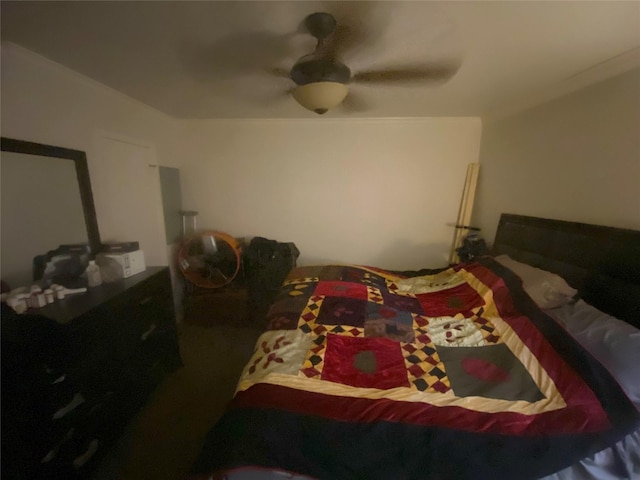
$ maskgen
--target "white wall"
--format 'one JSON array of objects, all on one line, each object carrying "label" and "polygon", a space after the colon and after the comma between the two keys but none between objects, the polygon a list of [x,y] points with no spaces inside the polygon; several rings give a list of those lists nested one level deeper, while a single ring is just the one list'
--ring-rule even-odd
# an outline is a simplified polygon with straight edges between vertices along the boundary
[{"label": "white wall", "polygon": [[[114,183],[103,178],[109,158],[101,138],[108,136],[138,145],[148,145],[157,164],[180,167],[185,209],[199,210],[198,226],[219,229],[238,236],[263,236],[296,243],[301,251],[301,263],[330,262],[352,262],[392,268],[410,268],[445,265],[454,230],[448,224],[456,220],[467,164],[478,160],[481,129],[480,118],[437,118],[376,120],[340,119],[180,122],[28,51],[12,45],[2,45],[2,136],[86,150],[101,235],[107,239],[117,218],[111,208]],[[123,188],[135,189],[137,179],[133,176]]]},{"label": "white wall", "polygon": [[[2,85],[1,124],[2,136],[86,151],[93,193],[101,236],[104,240],[137,240],[130,237],[122,238],[120,226],[128,211],[122,208],[116,209],[111,208],[114,197],[113,188],[114,179],[105,175],[117,172],[121,192],[139,192],[139,176],[119,172],[104,165],[111,161],[105,147],[105,137],[144,146],[149,150],[144,159],[146,168],[152,165],[180,166],[179,124],[173,119],[102,85],[20,47],[2,43]],[[166,242],[163,233],[152,243],[146,242],[147,265],[166,265],[168,261]],[[156,221],[163,214],[159,200],[146,217],[148,222]],[[136,217],[136,222],[144,228],[145,223]]]},{"label": "white wall", "polygon": [[198,210],[198,227],[222,230],[237,236],[263,236],[283,241],[294,241],[301,252],[299,264],[338,262],[358,263],[398,269],[445,265],[454,230],[446,224],[456,220],[468,162],[477,162],[481,130],[480,118],[439,118],[372,120],[319,118],[312,120],[192,121],[185,124],[185,150],[181,168],[184,208]]},{"label": "white wall", "polygon": [[154,145],[156,149],[158,163],[162,165],[179,166],[178,124],[176,120],[122,94],[21,47],[8,43],[2,43],[1,53],[2,69],[1,74],[2,86],[2,136],[67,147],[85,151],[89,160],[100,153],[93,151],[93,135],[97,132],[106,132]]},{"label": "white wall", "polygon": [[640,229],[640,94],[640,68],[512,116],[494,121],[484,121],[480,157],[481,167],[474,221],[482,227],[485,237],[492,242],[501,212],[513,213],[636,229]]}]

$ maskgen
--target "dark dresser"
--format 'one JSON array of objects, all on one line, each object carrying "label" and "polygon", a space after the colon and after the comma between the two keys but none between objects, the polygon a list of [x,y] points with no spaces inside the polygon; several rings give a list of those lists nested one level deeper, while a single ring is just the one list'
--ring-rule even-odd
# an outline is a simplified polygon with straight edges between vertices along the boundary
[{"label": "dark dresser", "polygon": [[89,289],[87,293],[71,296],[43,308],[12,316],[3,311],[2,326],[2,478],[87,478],[104,453],[121,435],[134,416],[143,406],[165,375],[181,365],[177,336],[172,291],[168,267],[148,267],[146,271],[127,279]]}]

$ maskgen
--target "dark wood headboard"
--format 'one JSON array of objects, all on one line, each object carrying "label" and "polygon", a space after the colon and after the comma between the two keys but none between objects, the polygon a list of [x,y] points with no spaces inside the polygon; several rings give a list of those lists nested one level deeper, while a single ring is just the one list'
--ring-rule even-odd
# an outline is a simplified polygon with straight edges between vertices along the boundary
[{"label": "dark wood headboard", "polygon": [[560,275],[572,286],[578,290],[580,295],[585,301],[599,309],[640,328],[640,231],[509,214],[502,214],[492,250],[493,255],[508,254],[511,258]]}]

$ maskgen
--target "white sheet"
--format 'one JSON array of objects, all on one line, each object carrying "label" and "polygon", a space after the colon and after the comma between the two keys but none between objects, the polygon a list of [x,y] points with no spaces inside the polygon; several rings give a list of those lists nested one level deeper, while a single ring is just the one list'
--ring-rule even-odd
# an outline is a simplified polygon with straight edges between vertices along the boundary
[{"label": "white sheet", "polygon": [[[580,299],[574,305],[567,305],[545,312],[555,319],[587,350],[609,370],[636,406],[640,410],[640,371],[637,361],[640,357],[640,330],[600,311]],[[541,480],[595,480],[640,479],[640,429],[626,436],[612,447],[602,450],[572,466],[540,479]]]}]

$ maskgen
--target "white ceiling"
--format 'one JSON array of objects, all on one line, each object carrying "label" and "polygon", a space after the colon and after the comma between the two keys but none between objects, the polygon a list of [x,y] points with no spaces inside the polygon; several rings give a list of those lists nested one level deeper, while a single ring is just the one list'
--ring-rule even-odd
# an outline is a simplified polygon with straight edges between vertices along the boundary
[{"label": "white ceiling", "polygon": [[[640,2],[595,1],[427,2],[363,2],[355,5],[344,2],[288,1],[174,2],[19,2],[1,1],[2,39],[22,46],[85,75],[172,116],[182,118],[304,118],[316,115],[301,108],[287,93],[293,82],[267,74],[265,68],[275,66],[290,68],[297,58],[313,50],[314,39],[298,30],[305,15],[319,10],[334,13],[339,21],[345,12],[360,11],[362,25],[371,39],[342,58],[353,71],[415,62],[461,61],[461,69],[445,85],[421,84],[406,86],[351,86],[353,104],[362,108],[348,116],[381,117],[428,116],[483,116],[546,96],[595,69],[607,76],[608,65],[630,68],[640,59]],[[347,116],[340,107],[327,116]]]}]

